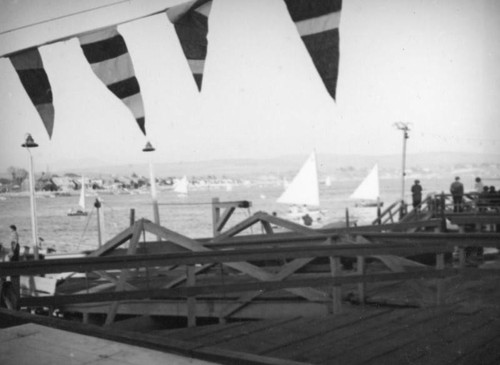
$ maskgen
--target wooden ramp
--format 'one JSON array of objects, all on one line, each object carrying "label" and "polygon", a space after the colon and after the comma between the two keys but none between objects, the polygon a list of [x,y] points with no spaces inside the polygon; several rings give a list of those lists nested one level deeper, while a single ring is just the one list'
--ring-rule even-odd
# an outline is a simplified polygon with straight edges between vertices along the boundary
[{"label": "wooden ramp", "polygon": [[5,365],[42,364],[59,365],[78,364],[95,365],[99,364],[162,365],[166,364],[185,365],[209,365],[215,363],[158,351],[108,340],[48,327],[33,323],[29,323],[0,330],[0,364]]},{"label": "wooden ramp", "polygon": [[167,331],[156,331],[155,335],[160,335],[184,341],[193,341],[206,346],[215,347],[285,360],[315,364],[450,364],[500,364],[500,314],[498,308],[483,308],[472,311],[456,306],[422,309],[402,308],[361,310],[342,315],[313,318],[295,318],[235,323],[228,325],[215,325],[198,328],[189,328]]}]

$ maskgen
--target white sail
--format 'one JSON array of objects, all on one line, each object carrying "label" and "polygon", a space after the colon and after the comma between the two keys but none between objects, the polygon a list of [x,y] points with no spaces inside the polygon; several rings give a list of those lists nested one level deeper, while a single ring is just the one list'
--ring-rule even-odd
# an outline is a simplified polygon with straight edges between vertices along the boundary
[{"label": "white sail", "polygon": [[350,195],[349,199],[366,200],[371,200],[375,201],[379,199],[380,196],[379,187],[378,164],[375,164],[368,176],[364,179],[355,191]]},{"label": "white sail", "polygon": [[332,183],[330,176],[327,176],[325,180],[325,186],[329,187],[333,184]]},{"label": "white sail", "polygon": [[306,205],[319,207],[320,203],[319,198],[319,188],[317,172],[316,157],[315,152],[313,151],[298,173],[294,178],[282,195],[278,198],[277,202],[280,203],[296,205]]},{"label": "white sail", "polygon": [[177,181],[177,182],[174,187],[174,192],[175,192],[180,195],[187,195],[188,193],[188,181],[186,176],[183,176],[183,178]]},{"label": "white sail", "polygon": [[81,188],[79,201],[78,205],[81,207],[82,211],[85,211],[85,188],[84,177],[82,176],[81,184]]}]

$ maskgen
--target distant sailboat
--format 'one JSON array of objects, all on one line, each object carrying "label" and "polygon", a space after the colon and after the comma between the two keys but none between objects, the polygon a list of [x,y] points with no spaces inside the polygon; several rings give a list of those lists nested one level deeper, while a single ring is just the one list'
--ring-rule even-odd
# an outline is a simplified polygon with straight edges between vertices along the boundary
[{"label": "distant sailboat", "polygon": [[333,184],[332,183],[330,176],[327,176],[325,180],[325,186],[329,187]]},{"label": "distant sailboat", "polygon": [[70,211],[67,216],[87,216],[88,212],[86,211],[85,198],[85,187],[84,178],[82,175],[80,194],[80,196],[78,204],[80,208],[75,211]]},{"label": "distant sailboat", "polygon": [[[320,221],[325,213],[325,211],[320,210],[319,185],[315,152],[313,151],[292,181],[278,199],[277,203],[287,204],[291,205],[288,217],[294,220],[301,221],[307,225]],[[307,215],[313,221],[308,223]]]},{"label": "distant sailboat", "polygon": [[370,207],[375,206],[381,206],[384,204],[380,200],[379,176],[378,171],[378,164],[375,164],[368,176],[364,179],[354,192],[350,195],[349,199],[360,201],[355,205],[359,206]]},{"label": "distant sailboat", "polygon": [[184,177],[177,181],[174,187],[174,193],[175,191],[178,195],[179,196],[187,196],[188,192],[188,180],[186,176],[182,176]]}]

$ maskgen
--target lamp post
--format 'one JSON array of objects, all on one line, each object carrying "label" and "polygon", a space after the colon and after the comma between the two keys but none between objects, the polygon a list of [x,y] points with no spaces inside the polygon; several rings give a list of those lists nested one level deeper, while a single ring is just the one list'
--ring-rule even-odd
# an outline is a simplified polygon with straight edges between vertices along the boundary
[{"label": "lamp post", "polygon": [[[149,156],[149,169],[150,177],[151,193],[153,206],[154,220],[155,224],[160,224],[159,210],[157,197],[155,177],[153,167],[151,156]],[[145,147],[143,148],[143,152],[153,152],[156,150],[155,149],[150,142],[147,142]]]},{"label": "lamp post", "polygon": [[405,202],[404,198],[405,188],[405,180],[406,172],[405,174],[406,156],[406,141],[409,137],[408,133],[410,129],[408,123],[398,122],[394,124],[396,128],[402,131],[403,133],[403,141],[402,164],[402,181],[401,204],[401,215],[405,215]]},{"label": "lamp post", "polygon": [[22,147],[25,147],[28,152],[29,156],[29,180],[30,190],[31,212],[32,233],[32,237],[34,248],[34,256],[35,260],[39,260],[38,247],[38,236],[37,227],[36,208],[35,189],[35,185],[33,163],[33,158],[30,149],[38,147],[38,144],[35,143],[32,135],[27,133],[25,143],[22,144]]}]

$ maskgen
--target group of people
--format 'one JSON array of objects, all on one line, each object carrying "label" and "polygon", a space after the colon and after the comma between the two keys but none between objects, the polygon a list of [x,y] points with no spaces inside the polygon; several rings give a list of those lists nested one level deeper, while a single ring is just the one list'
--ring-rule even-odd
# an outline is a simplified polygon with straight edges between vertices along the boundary
[{"label": "group of people", "polygon": [[[500,192],[498,192],[494,186],[484,186],[480,177],[476,177],[473,194],[476,199],[478,207],[489,205],[491,201],[500,203]],[[449,187],[453,202],[453,212],[462,212],[464,208],[464,194],[465,196],[464,186],[458,175]],[[411,188],[413,208],[418,211],[422,201],[422,193],[423,189],[419,180],[415,180],[414,184]]]}]

